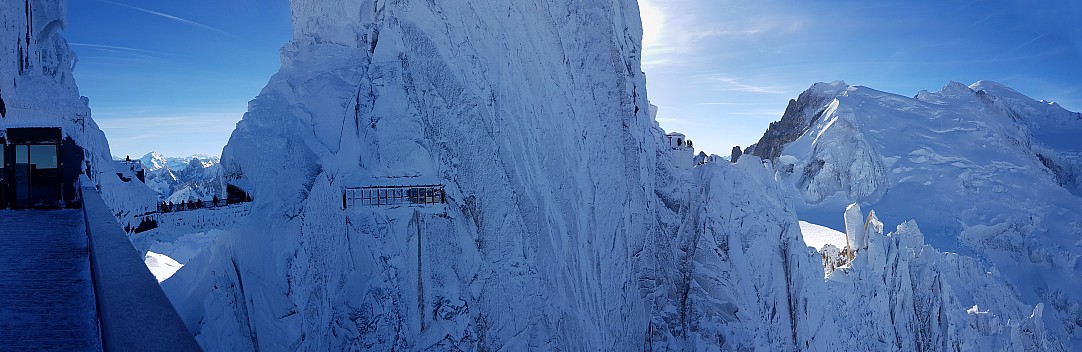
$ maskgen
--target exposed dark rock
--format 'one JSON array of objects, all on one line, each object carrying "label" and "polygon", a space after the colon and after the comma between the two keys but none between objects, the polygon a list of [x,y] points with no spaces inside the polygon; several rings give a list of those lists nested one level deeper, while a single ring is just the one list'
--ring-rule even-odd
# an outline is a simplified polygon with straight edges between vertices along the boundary
[{"label": "exposed dark rock", "polygon": [[790,101],[781,120],[771,123],[761,139],[755,144],[748,147],[744,152],[750,154],[755,155],[765,160],[777,158],[786,144],[794,141],[810,128],[810,126],[822,116],[825,104],[833,99],[833,95],[824,94],[813,87],[800,94],[798,99]]}]

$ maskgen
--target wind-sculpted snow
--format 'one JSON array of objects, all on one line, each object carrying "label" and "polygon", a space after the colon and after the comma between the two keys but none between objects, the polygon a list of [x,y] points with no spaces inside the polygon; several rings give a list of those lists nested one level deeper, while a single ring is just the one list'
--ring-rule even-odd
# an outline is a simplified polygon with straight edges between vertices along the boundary
[{"label": "wind-sculpted snow", "polygon": [[116,176],[106,137],[91,117],[89,99],[80,96],[72,74],[77,59],[60,33],[64,27],[66,4],[65,0],[0,1],[0,79],[0,129],[27,127],[61,127],[65,137],[70,137],[85,150],[92,180],[99,185],[104,199],[123,223],[131,223],[134,216],[154,208],[154,192],[139,182],[124,182]]},{"label": "wind-sculpted snow", "polygon": [[[775,136],[787,134],[769,131],[757,145],[786,145],[773,161],[778,178],[793,197],[801,219],[840,228],[842,219],[835,214],[848,203],[859,202],[866,209],[875,209],[888,224],[914,219],[919,222],[928,242],[938,250],[956,252],[979,261],[990,271],[998,271],[1024,304],[1022,309],[995,301],[979,304],[977,310],[1016,321],[1032,314],[1035,306],[1044,304],[1036,320],[1017,328],[1024,330],[1040,326],[1048,329],[1051,346],[1082,337],[1080,278],[1082,199],[1078,197],[1078,137],[1066,138],[1082,128],[1082,119],[1053,103],[1036,101],[998,84],[984,81],[968,86],[953,82],[937,93],[922,91],[912,99],[857,86],[827,91],[821,83],[810,88],[795,105],[820,105],[802,110],[807,116],[789,118],[794,121],[809,121],[803,128],[796,122],[790,131],[800,136],[788,142]],[[972,292],[971,281],[954,289]]]}]

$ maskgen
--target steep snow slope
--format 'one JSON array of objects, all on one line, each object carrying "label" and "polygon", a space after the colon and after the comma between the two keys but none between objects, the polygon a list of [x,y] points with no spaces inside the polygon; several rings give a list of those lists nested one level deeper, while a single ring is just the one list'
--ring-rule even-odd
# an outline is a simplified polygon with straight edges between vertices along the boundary
[{"label": "steep snow slope", "polygon": [[816,84],[791,103],[787,113],[752,150],[753,154],[772,157],[779,177],[794,198],[800,218],[841,229],[837,212],[850,202],[859,202],[878,211],[887,223],[900,223],[911,218],[918,221],[929,243],[940,250],[973,255],[1001,271],[1028,304],[1045,304],[1044,322],[1058,336],[1070,336],[1077,342],[1082,335],[1082,296],[1076,288],[1082,287],[1082,241],[1082,199],[1070,192],[1077,192],[1078,151],[1082,144],[1067,135],[1082,130],[1081,116],[1050,103],[1036,101],[995,83],[984,81],[968,86],[953,82],[937,93],[921,92],[913,99],[842,83]]},{"label": "steep snow slope", "polygon": [[[745,158],[742,164],[709,164],[692,169],[675,166],[663,133],[650,116],[638,63],[639,25],[634,2],[436,3],[298,2],[294,2],[295,38],[283,51],[283,68],[255,100],[225,149],[223,163],[228,180],[252,184],[256,204],[249,224],[215,243],[163,284],[199,339],[210,350],[299,349],[628,350],[676,348],[762,348],[828,350],[839,337],[822,296],[826,291],[818,255],[802,244],[794,214],[757,158]],[[446,184],[448,205],[342,209],[342,188],[373,185],[416,185]],[[732,258],[719,255],[718,243],[731,243]]]},{"label": "steep snow slope", "polygon": [[14,127],[61,127],[64,134],[86,149],[86,159],[90,164],[90,176],[100,187],[103,197],[123,223],[129,223],[133,216],[154,208],[154,192],[139,182],[124,182],[116,177],[107,140],[91,117],[87,98],[80,97],[72,72],[77,61],[67,42],[59,35],[64,27],[66,1],[58,0],[0,1],[0,78],[0,127],[0,131]]},{"label": "steep snow slope", "polygon": [[800,221],[799,224],[805,243],[810,247],[820,249],[829,244],[839,248],[844,248],[846,245],[845,233],[819,225],[803,221]]}]

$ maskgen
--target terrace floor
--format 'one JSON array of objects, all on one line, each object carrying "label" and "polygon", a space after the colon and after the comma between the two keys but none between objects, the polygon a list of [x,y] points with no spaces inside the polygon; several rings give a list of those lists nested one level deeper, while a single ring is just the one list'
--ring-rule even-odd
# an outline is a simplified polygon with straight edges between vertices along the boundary
[{"label": "terrace floor", "polygon": [[83,211],[79,210],[27,211],[0,211],[0,350],[7,351],[52,350],[61,351],[101,351],[101,346],[93,284],[91,276]]}]

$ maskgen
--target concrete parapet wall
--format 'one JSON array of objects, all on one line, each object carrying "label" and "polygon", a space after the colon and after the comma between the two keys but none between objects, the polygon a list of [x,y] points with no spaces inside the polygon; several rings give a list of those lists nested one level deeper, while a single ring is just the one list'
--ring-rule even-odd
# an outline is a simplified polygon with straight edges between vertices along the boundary
[{"label": "concrete parapet wall", "polygon": [[145,265],[140,254],[132,244],[99,193],[84,176],[80,190],[83,198],[87,233],[90,251],[90,261],[101,326],[102,341],[105,351],[201,351],[200,347],[162,290],[154,276]]}]

